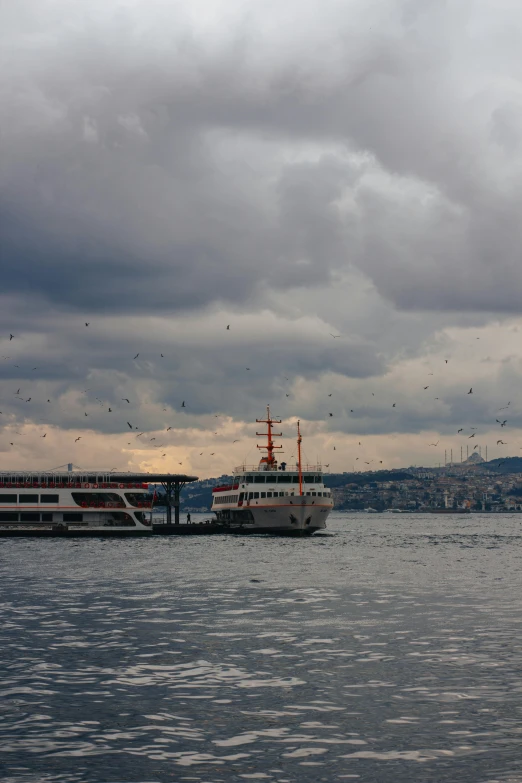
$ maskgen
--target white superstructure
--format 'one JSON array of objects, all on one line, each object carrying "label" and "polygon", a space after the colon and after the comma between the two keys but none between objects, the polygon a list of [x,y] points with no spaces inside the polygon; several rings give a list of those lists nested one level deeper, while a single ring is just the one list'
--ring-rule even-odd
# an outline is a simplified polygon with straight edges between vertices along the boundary
[{"label": "white superstructure", "polygon": [[283,447],[274,445],[273,438],[281,435],[272,433],[272,424],[282,422],[271,418],[269,406],[267,408],[267,419],[255,421],[267,424],[267,433],[256,433],[268,437],[267,445],[257,447],[267,451],[267,455],[263,457],[258,465],[235,467],[232,484],[214,488],[212,507],[218,522],[240,532],[257,532],[296,535],[310,534],[326,527],[326,520],[333,507],[331,492],[324,486],[321,466],[317,465],[301,465],[301,436],[298,422],[298,463],[293,467],[283,461],[278,464],[273,452]]},{"label": "white superstructure", "polygon": [[148,481],[137,481],[134,475],[129,477],[107,473],[61,472],[33,472],[14,471],[0,473],[0,530],[41,531],[95,534],[126,535],[149,534],[151,530],[150,520],[151,498]]}]

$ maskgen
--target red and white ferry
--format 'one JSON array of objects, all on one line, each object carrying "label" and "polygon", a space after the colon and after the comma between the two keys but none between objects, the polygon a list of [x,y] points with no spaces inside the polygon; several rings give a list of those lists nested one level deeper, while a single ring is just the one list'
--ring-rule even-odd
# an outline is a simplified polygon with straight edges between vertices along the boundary
[{"label": "red and white ferry", "polygon": [[151,519],[152,496],[148,489],[151,482],[160,482],[167,488],[174,486],[179,503],[179,488],[187,481],[193,481],[195,477],[166,474],[137,474],[94,471],[73,471],[70,464],[68,471],[32,472],[14,471],[0,472],[0,535],[44,535],[111,536],[148,535],[152,534]]},{"label": "red and white ferry", "polygon": [[227,527],[231,532],[280,534],[287,535],[308,535],[326,527],[326,520],[333,507],[331,492],[324,486],[321,465],[302,465],[300,423],[297,423],[297,446],[298,458],[296,466],[289,466],[285,461],[278,464],[273,451],[282,449],[282,445],[274,445],[273,438],[282,436],[272,432],[272,424],[280,424],[281,420],[271,418],[269,405],[267,408],[267,418],[263,420],[256,419],[257,423],[267,424],[267,432],[255,434],[267,437],[267,445],[257,447],[268,452],[256,466],[242,465],[235,468],[232,484],[216,487],[213,491],[212,511],[216,514],[217,522]]}]

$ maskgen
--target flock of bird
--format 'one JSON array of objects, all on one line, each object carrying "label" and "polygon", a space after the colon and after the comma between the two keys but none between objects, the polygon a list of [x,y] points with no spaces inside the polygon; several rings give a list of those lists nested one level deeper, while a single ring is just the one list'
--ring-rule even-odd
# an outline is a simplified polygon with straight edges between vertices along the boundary
[{"label": "flock of bird", "polygon": [[[146,443],[148,448],[160,450],[167,449],[161,453],[161,458],[166,458],[168,455],[168,445],[164,443],[155,443],[158,437],[154,436],[149,438],[146,430],[138,431],[142,429],[126,419],[126,424],[130,432],[132,432],[135,440],[143,438],[139,443]],[[115,412],[119,412],[119,403],[126,403],[127,406],[133,407],[133,403],[129,397],[122,397],[119,401],[110,403],[104,402],[100,397],[95,397],[96,402],[101,409],[106,408],[107,413],[111,414]],[[31,403],[33,396],[26,396],[21,394],[23,387],[19,387],[14,393],[15,398],[26,403]],[[375,464],[383,465],[383,459],[362,460],[358,456],[354,461],[362,461],[362,463],[369,466]],[[469,427],[471,434],[463,436],[473,440],[478,434],[475,427]],[[506,427],[508,420],[496,418],[494,422],[502,428]],[[185,400],[181,400],[178,408],[187,410],[190,407]],[[327,420],[335,418],[338,414],[336,414],[332,411],[328,411],[326,416]],[[198,453],[200,457],[207,453],[209,457],[214,457],[217,452],[203,452]],[[509,445],[500,438],[496,442],[496,446],[504,446]],[[506,405],[498,409],[498,413],[509,409],[511,402]],[[440,443],[440,439],[427,445],[430,447],[438,447]],[[74,439],[75,444],[85,440],[83,436],[79,436]],[[173,424],[165,427],[165,434],[173,430]],[[426,392],[430,389],[431,384],[423,385],[422,390]],[[465,427],[460,427],[457,431],[457,435],[464,433]],[[342,337],[342,335],[330,333],[330,336],[335,339]],[[15,334],[9,333],[9,343],[15,339]],[[89,387],[80,393],[87,395],[92,390]],[[139,352],[133,356],[132,361],[138,360],[140,356]],[[88,411],[84,411],[84,417],[87,418],[92,414]],[[397,402],[393,402],[390,407],[397,410]],[[473,386],[466,393],[468,396],[473,394]],[[326,397],[330,398],[334,397],[333,392],[329,392]],[[230,331],[232,325],[226,324],[226,331]],[[349,409],[351,414],[357,415],[355,409]],[[85,328],[90,328],[90,322],[85,322]],[[232,444],[240,442],[240,439],[233,439]],[[9,444],[13,447],[17,444],[15,440]],[[285,391],[285,397],[288,398],[292,395]],[[129,441],[126,445],[133,446],[133,441]],[[51,405],[51,399],[47,397],[47,403]],[[41,437],[42,439],[47,437],[46,431]],[[359,441],[357,446],[362,447],[363,443]],[[428,376],[434,376],[434,372],[429,372]],[[331,449],[336,452],[336,447],[334,444]],[[165,358],[163,354],[159,353],[161,359]],[[450,360],[444,359],[446,366]],[[35,371],[40,368],[35,367],[30,371]],[[287,382],[291,380],[287,377],[283,376]],[[251,367],[246,367],[245,370],[250,371]],[[215,418],[219,418],[220,414],[215,414]],[[213,435],[218,435],[220,431],[216,431]],[[372,397],[375,397],[375,392],[371,392]],[[2,357],[9,360],[12,357]],[[439,397],[434,397],[434,400],[439,400]],[[329,469],[329,463],[324,466]],[[18,435],[23,434],[15,430]],[[474,448],[474,451],[478,448],[477,444]],[[167,412],[167,407],[162,409]],[[182,466],[183,462],[177,463]],[[19,365],[14,365],[14,367],[19,367]]]}]

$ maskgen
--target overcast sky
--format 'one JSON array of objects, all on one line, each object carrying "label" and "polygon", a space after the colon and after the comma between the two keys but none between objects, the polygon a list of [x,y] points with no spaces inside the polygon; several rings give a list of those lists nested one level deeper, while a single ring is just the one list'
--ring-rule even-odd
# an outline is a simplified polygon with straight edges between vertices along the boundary
[{"label": "overcast sky", "polygon": [[521,362],[522,312],[522,4],[517,0],[285,0],[81,0],[0,0],[0,468],[50,468],[72,461],[78,466],[219,475],[244,460],[257,461],[255,423],[268,402],[283,421],[286,459],[294,457],[295,419],[302,418],[305,454],[336,471],[434,463],[480,443],[490,457],[519,455],[522,444]]}]

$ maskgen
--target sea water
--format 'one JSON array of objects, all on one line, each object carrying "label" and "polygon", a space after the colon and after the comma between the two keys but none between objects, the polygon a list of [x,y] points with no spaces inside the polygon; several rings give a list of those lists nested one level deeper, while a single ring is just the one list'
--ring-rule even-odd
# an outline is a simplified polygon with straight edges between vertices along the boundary
[{"label": "sea water", "polygon": [[2,781],[110,783],[118,781],[275,782],[358,781],[362,783],[522,781],[522,515],[331,514],[327,534],[306,539],[228,536],[69,540],[3,539],[0,543],[0,777]]}]

